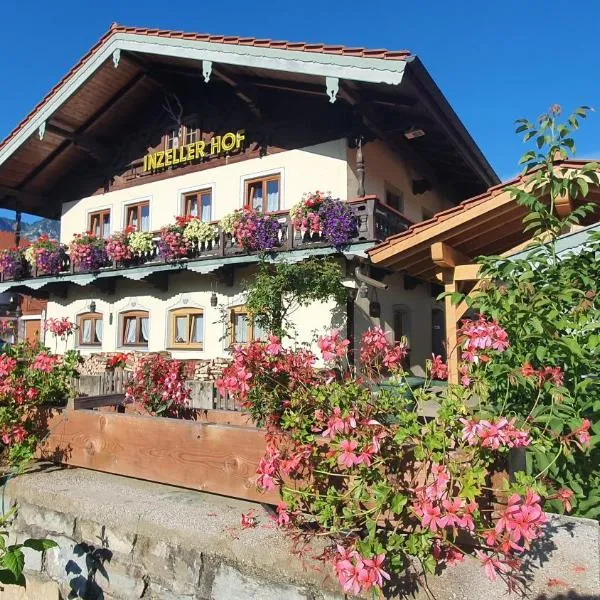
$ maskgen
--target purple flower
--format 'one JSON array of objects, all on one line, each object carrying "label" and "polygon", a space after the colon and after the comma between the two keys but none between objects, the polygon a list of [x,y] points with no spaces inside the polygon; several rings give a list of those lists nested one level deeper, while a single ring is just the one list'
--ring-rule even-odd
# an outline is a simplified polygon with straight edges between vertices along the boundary
[{"label": "purple flower", "polygon": [[319,209],[318,213],[321,223],[321,228],[323,236],[330,244],[336,247],[340,247],[345,245],[354,237],[358,234],[357,225],[357,219],[349,205],[345,202],[339,200],[327,199],[323,203]]},{"label": "purple flower", "polygon": [[37,268],[39,272],[43,274],[54,275],[58,274],[61,271],[66,255],[65,251],[63,247],[59,247],[54,250],[45,249],[37,254]]},{"label": "purple flower", "polygon": [[0,255],[0,270],[4,273],[4,278],[13,279],[18,279],[27,276],[29,271],[29,265],[20,250],[3,250]]}]

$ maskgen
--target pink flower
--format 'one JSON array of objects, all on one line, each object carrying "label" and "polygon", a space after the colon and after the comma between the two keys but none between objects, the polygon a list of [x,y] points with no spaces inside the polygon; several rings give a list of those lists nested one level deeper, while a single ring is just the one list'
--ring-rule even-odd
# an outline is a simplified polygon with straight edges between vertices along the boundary
[{"label": "pink flower", "polygon": [[407,355],[408,351],[404,344],[398,343],[393,348],[386,350],[383,359],[382,364],[389,369],[391,369],[400,364]]},{"label": "pink flower", "polygon": [[448,369],[447,364],[444,363],[439,355],[432,354],[431,373],[431,378],[439,380],[447,380],[448,374]]},{"label": "pink flower", "polygon": [[[364,569],[366,572],[366,579],[369,583],[369,587],[375,585],[379,587],[383,587],[383,579],[390,580],[390,576],[382,567],[382,565],[385,560],[385,554],[382,553],[371,559],[363,559]],[[363,588],[365,587],[364,580],[363,582]]]},{"label": "pink flower", "polygon": [[282,527],[286,527],[290,522],[290,516],[287,511],[288,507],[287,503],[280,501],[277,505],[276,509],[277,515],[277,519],[276,521],[278,526]]},{"label": "pink flower", "polygon": [[572,508],[571,500],[574,495],[570,489],[566,488],[562,488],[557,492],[556,497],[562,504],[565,512],[571,512]]},{"label": "pink flower", "polygon": [[256,527],[257,523],[256,524],[256,519],[253,513],[253,510],[251,510],[247,513],[242,513],[241,518],[241,525],[242,529],[252,528]]},{"label": "pink flower", "polygon": [[0,377],[4,378],[9,376],[14,370],[18,362],[13,358],[5,354],[0,355]]},{"label": "pink flower", "polygon": [[339,331],[334,329],[328,334],[319,338],[317,342],[317,345],[321,351],[324,360],[327,361],[335,360],[337,358],[341,358],[347,354],[348,348],[350,343],[348,339],[341,339]]},{"label": "pink flower", "polygon": [[507,573],[511,571],[510,566],[506,563],[493,556],[489,556],[479,550],[475,550],[476,555],[483,564],[486,576],[491,581],[496,581],[498,572],[503,573]]},{"label": "pink flower", "polygon": [[471,362],[475,362],[481,357],[481,351],[492,350],[503,352],[509,345],[508,336],[505,330],[495,321],[489,321],[481,314],[477,320],[472,320],[468,319],[463,321],[459,334],[463,340],[463,348],[462,359]]},{"label": "pink flower", "polygon": [[361,460],[355,453],[354,451],[357,447],[358,443],[354,440],[343,440],[340,444],[341,452],[338,458],[338,464],[347,468],[350,468],[355,465],[360,464]]},{"label": "pink flower", "polygon": [[585,446],[585,445],[589,444],[591,438],[589,432],[591,426],[591,422],[587,419],[582,419],[580,426],[575,430],[573,432],[576,436],[581,446]]},{"label": "pink flower", "polygon": [[282,346],[278,337],[274,335],[268,335],[268,341],[266,345],[266,353],[272,356],[276,356],[280,354],[282,350]]},{"label": "pink flower", "polygon": [[46,373],[50,373],[53,369],[58,361],[58,357],[40,353],[35,358],[32,364],[32,369],[41,371]]},{"label": "pink flower", "polygon": [[322,432],[323,437],[327,437],[332,438],[339,433],[348,434],[351,429],[355,429],[357,425],[356,419],[352,413],[342,418],[342,413],[340,407],[334,407],[332,415],[327,419],[327,428]]},{"label": "pink flower", "polygon": [[18,443],[22,443],[26,438],[28,434],[26,430],[21,426],[18,426],[13,428],[12,433],[12,437],[14,442]]},{"label": "pink flower", "polygon": [[422,525],[427,528],[429,528],[432,532],[436,532],[438,528],[442,527],[440,515],[441,512],[439,507],[432,504],[429,502],[423,503],[423,508]]}]

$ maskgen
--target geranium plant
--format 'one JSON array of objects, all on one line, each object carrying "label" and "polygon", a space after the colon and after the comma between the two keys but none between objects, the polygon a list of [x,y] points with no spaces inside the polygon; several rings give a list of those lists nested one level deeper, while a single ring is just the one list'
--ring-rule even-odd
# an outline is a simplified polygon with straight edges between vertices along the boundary
[{"label": "geranium plant", "polygon": [[192,249],[192,244],[190,240],[184,236],[185,227],[186,225],[185,218],[178,217],[176,223],[162,228],[160,232],[160,238],[157,244],[158,246],[159,254],[163,260],[175,260],[187,257],[190,253]]},{"label": "geranium plant", "polygon": [[106,251],[106,241],[102,238],[100,238],[91,232],[83,234],[76,234],[68,246],[68,253],[74,266],[78,268],[82,271],[95,271],[106,265],[108,257]]},{"label": "geranium plant", "polygon": [[302,200],[293,206],[290,210],[290,217],[294,226],[299,229],[309,231],[313,233],[319,233],[321,228],[321,221],[318,213],[321,206],[326,199],[330,199],[332,195],[316,191],[317,192],[304,194]]},{"label": "geranium plant", "polygon": [[249,208],[245,208],[241,213],[238,220],[234,223],[233,230],[233,234],[239,246],[248,251],[265,251],[277,247],[280,240],[279,236],[281,228],[281,223],[274,217],[270,215],[264,215],[254,209]]},{"label": "geranium plant", "polygon": [[234,231],[235,227],[241,216],[242,212],[241,210],[237,210],[224,216],[219,222],[219,227],[225,234],[232,235]]},{"label": "geranium plant", "polygon": [[106,363],[106,368],[109,369],[124,368],[126,365],[129,357],[129,353],[118,353],[110,357],[109,357]]},{"label": "geranium plant", "polygon": [[116,232],[109,237],[106,242],[106,252],[109,259],[114,262],[122,264],[132,259],[134,252],[130,244],[130,236],[134,231],[134,227],[127,227],[124,231]]},{"label": "geranium plant", "polygon": [[5,279],[19,279],[27,276],[30,270],[30,266],[24,255],[23,251],[16,248],[0,250],[0,271],[2,271],[3,277]]},{"label": "geranium plant", "polygon": [[38,274],[49,275],[57,275],[62,269],[66,260],[66,256],[65,247],[55,240],[51,240],[48,236],[44,234],[26,248],[24,254],[32,269],[36,269]]},{"label": "geranium plant", "polygon": [[142,256],[152,254],[154,249],[154,246],[152,233],[141,231],[132,231],[128,237],[128,242],[131,249],[135,255]]},{"label": "geranium plant", "polygon": [[180,217],[184,226],[183,234],[184,238],[191,242],[198,244],[212,242],[217,238],[218,232],[217,228],[213,225],[204,221],[197,217]]},{"label": "geranium plant", "polygon": [[[543,534],[546,517],[542,510],[543,499],[565,497],[547,481],[518,474],[511,483],[505,476],[499,489],[493,473],[505,469],[510,451],[520,448],[535,448],[542,443],[525,419],[485,414],[470,409],[470,388],[451,385],[441,397],[432,395],[429,378],[422,389],[411,389],[401,365],[407,351],[405,343],[391,344],[382,330],[373,327],[363,335],[360,348],[361,374],[350,369],[347,358],[349,343],[335,330],[317,341],[327,368],[316,369],[317,357],[305,349],[284,348],[277,337],[237,347],[231,364],[216,384],[221,393],[233,396],[258,425],[266,426],[266,453],[257,468],[258,488],[280,491],[281,501],[277,508],[277,523],[294,536],[329,538],[330,545],[320,558],[328,563],[345,593],[380,592],[389,578],[411,568],[415,559],[428,571],[470,558],[480,562],[490,580],[501,576],[513,588],[519,580],[520,555]],[[484,351],[491,363],[507,349],[507,335],[496,323],[488,323],[471,341]],[[435,399],[441,404],[436,418],[426,419],[419,417],[419,404]],[[484,339],[491,330],[495,334],[491,346]],[[378,384],[390,377],[395,386]]]},{"label": "geranium plant", "polygon": [[[577,252],[559,255],[559,236],[586,217],[594,208],[584,200],[590,186],[599,184],[598,164],[590,163],[577,168],[557,162],[574,150],[573,131],[588,111],[583,107],[560,122],[561,109],[555,105],[535,123],[525,120],[518,121],[518,131],[535,142],[535,148],[524,155],[521,162],[526,165],[523,184],[511,190],[515,200],[529,210],[523,224],[535,237],[521,255],[513,258],[489,257],[480,259],[482,282],[475,293],[465,299],[472,309],[496,321],[507,333],[510,344],[494,361],[486,361],[486,352],[474,352],[470,338],[481,326],[478,319],[468,321],[462,326],[465,336],[461,342],[460,383],[470,386],[480,397],[483,408],[490,414],[506,413],[528,422],[539,442],[525,451],[525,471],[531,475],[538,473],[557,481],[562,489],[562,497],[547,501],[546,509],[561,511],[561,499],[569,498],[575,514],[600,519],[600,363],[598,359],[600,311],[600,237],[592,235]],[[558,200],[567,196],[575,210],[562,218],[555,210]]]},{"label": "geranium plant", "polygon": [[126,390],[126,401],[140,403],[149,413],[157,416],[185,418],[188,414],[191,391],[185,384],[185,363],[167,358],[161,355],[155,355],[141,360],[135,368],[132,382]]},{"label": "geranium plant", "polygon": [[7,351],[0,355],[0,439],[5,461],[14,467],[21,465],[32,457],[41,433],[32,408],[43,404],[62,405],[75,394],[71,381],[76,375],[78,355],[72,351],[60,357],[39,346],[21,343],[11,345]]}]

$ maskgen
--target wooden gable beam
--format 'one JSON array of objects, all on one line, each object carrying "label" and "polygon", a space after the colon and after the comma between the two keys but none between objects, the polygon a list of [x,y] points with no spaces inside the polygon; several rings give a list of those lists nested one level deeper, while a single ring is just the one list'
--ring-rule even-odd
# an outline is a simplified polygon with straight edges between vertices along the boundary
[{"label": "wooden gable beam", "polygon": [[253,115],[259,119],[262,118],[262,113],[256,102],[243,84],[241,85],[231,76],[224,72],[222,68],[217,68],[213,65],[212,70],[212,74],[219,79],[233,88],[234,94],[244,102],[249,108]]},{"label": "wooden gable beam", "polygon": [[451,268],[459,265],[472,263],[472,259],[454,248],[445,242],[435,242],[431,247],[431,253],[432,261],[438,266],[442,268]]},{"label": "wooden gable beam", "polygon": [[66,129],[62,126],[56,124],[56,120],[47,124],[46,129],[48,132],[69,141],[86,152],[100,163],[106,163],[110,160],[111,154],[110,150],[90,136],[84,133],[80,133]]}]

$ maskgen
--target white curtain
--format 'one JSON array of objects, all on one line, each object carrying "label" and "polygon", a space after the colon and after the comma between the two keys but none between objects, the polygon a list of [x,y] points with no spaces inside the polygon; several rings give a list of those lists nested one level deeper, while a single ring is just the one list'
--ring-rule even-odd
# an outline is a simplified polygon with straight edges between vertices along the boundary
[{"label": "white curtain", "polygon": [[105,239],[109,237],[111,232],[110,229],[110,215],[105,215],[104,217],[103,232],[103,236]]},{"label": "white curtain", "polygon": [[101,319],[99,319],[95,321],[95,330],[96,338],[100,343],[102,342],[103,332],[103,323]]},{"label": "white curtain", "polygon": [[192,333],[192,337],[191,341],[194,343],[202,343],[203,339],[203,315],[195,315],[193,318]]},{"label": "white curtain", "polygon": [[142,318],[141,319],[141,329],[142,337],[143,341],[147,343],[149,338],[149,319],[148,317],[144,317]]},{"label": "white curtain", "polygon": [[188,317],[176,317],[175,322],[176,326],[175,339],[176,343],[188,343]]},{"label": "white curtain", "polygon": [[149,214],[149,206],[143,206],[141,209],[141,231],[149,231],[150,229]]},{"label": "white curtain", "polygon": [[276,180],[267,182],[267,210],[270,212],[279,210],[279,182]]},{"label": "white curtain", "polygon": [[128,318],[125,322],[125,342],[128,344],[132,344],[136,343],[137,339],[136,330],[136,324],[137,322],[135,318]]},{"label": "white curtain", "polygon": [[258,341],[262,341],[266,340],[267,336],[267,334],[265,330],[255,321],[254,324],[254,339]]},{"label": "white curtain", "polygon": [[92,321],[89,319],[83,319],[82,338],[82,342],[89,345],[92,341],[91,335],[92,329]]},{"label": "white curtain", "polygon": [[201,220],[207,222],[211,220],[211,193],[201,194],[201,204],[202,202],[201,211],[202,211],[201,216]]},{"label": "white curtain", "polygon": [[263,202],[262,184],[261,184],[251,186],[250,191],[252,201],[251,203],[253,208],[260,210],[262,210]]},{"label": "white curtain", "polygon": [[247,336],[248,323],[247,314],[240,313],[235,315],[235,343],[245,343],[248,341]]}]

